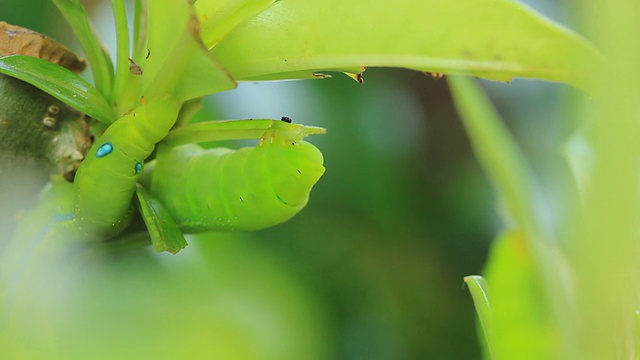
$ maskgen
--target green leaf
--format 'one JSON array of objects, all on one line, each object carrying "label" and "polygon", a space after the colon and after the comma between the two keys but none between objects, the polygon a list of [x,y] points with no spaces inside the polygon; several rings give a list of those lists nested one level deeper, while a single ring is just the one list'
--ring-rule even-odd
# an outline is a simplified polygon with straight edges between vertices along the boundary
[{"label": "green leaf", "polygon": [[310,135],[326,133],[326,129],[318,127],[287,123],[286,121],[267,119],[252,119],[247,120],[209,121],[187,125],[171,131],[167,137],[162,141],[163,145],[171,147],[194,143],[229,140],[258,139],[266,135],[276,134],[281,138],[289,140],[298,141]]},{"label": "green leaf", "polygon": [[24,81],[44,91],[74,108],[104,123],[109,124],[115,120],[114,114],[106,99],[99,91],[86,81],[69,70],[45,60],[21,55],[12,55],[0,58],[0,72]]},{"label": "green leaf", "polygon": [[123,0],[111,0],[113,11],[116,30],[116,41],[117,47],[116,66],[116,70],[112,92],[109,96],[110,102],[111,104],[115,104],[122,96],[127,86],[127,79],[131,76],[129,59],[131,58],[129,52],[130,47],[129,40],[130,38],[126,13],[125,5]]},{"label": "green leaf", "polygon": [[148,3],[148,17],[149,21],[148,36],[148,58],[139,60],[143,71],[142,94],[149,97],[172,95],[180,101],[184,101],[209,94],[234,88],[236,84],[226,71],[206,50],[200,40],[199,25],[192,6],[187,1],[153,1]]},{"label": "green leaf", "polygon": [[464,280],[468,287],[473,299],[475,308],[478,315],[486,343],[487,348],[490,354],[493,354],[492,347],[495,346],[493,338],[492,321],[493,323],[489,292],[489,286],[485,279],[481,276],[475,276],[466,276]]},{"label": "green leaf", "polygon": [[181,101],[185,101],[211,94],[232,89],[236,87],[236,83],[215,59],[198,44],[193,50],[187,59],[188,61],[173,94],[175,98]]},{"label": "green leaf", "polygon": [[167,251],[173,254],[177,253],[182,249],[187,246],[187,242],[181,231],[177,226],[171,215],[161,202],[156,199],[142,186],[138,185],[136,193],[138,201],[139,208],[150,235],[153,247],[156,252],[160,252]]},{"label": "green leaf", "polygon": [[[534,253],[522,231],[509,231],[498,237],[492,245],[489,259],[484,274],[486,280],[491,286],[491,307],[492,323],[490,348],[495,359],[560,359],[559,352],[563,345],[563,337],[559,334],[561,328],[551,306],[552,299],[546,288],[535,263]],[[565,275],[557,272],[557,276]]]},{"label": "green leaf", "polygon": [[350,67],[346,67],[339,69],[324,69],[320,72],[311,72],[308,70],[304,70],[282,73],[260,75],[253,78],[250,80],[257,81],[268,81],[272,80],[295,79],[311,79],[328,78],[332,77],[331,73],[343,73],[349,76],[360,74],[367,69],[363,66]]},{"label": "green leaf", "polygon": [[477,84],[471,79],[459,76],[453,76],[448,79],[455,105],[470,138],[474,152],[487,175],[492,182],[499,197],[504,204],[506,209],[507,223],[515,221],[518,226],[523,228],[532,239],[536,239],[543,233],[541,225],[535,212],[537,208],[533,176],[523,155],[488,99]]},{"label": "green leaf", "polygon": [[568,344],[565,349],[572,347],[572,331],[566,331],[573,322],[572,313],[564,310],[570,305],[572,291],[566,264],[552,240],[552,229],[543,227],[541,213],[545,208],[538,200],[533,175],[519,149],[479,86],[470,78],[451,76],[449,80],[455,104],[471,140],[473,149],[480,163],[491,180],[502,203],[506,222],[510,226],[514,226],[519,231],[506,234],[503,238],[496,241],[485,277],[492,287],[492,308],[494,317],[493,336],[498,347],[493,344],[491,350],[497,359],[553,359],[574,357],[548,355],[559,351],[560,343]]},{"label": "green leaf", "polygon": [[239,25],[212,49],[213,54],[237,80],[252,80],[269,76],[275,80],[277,74],[306,71],[310,73],[327,69],[342,69],[363,66],[401,67],[430,72],[466,74],[505,82],[517,76],[567,82],[579,87],[585,87],[585,80],[592,72],[582,63],[599,59],[598,53],[582,38],[513,1],[495,0],[460,0],[456,1],[424,0],[402,0],[391,3],[381,0],[363,1],[326,0],[312,4],[297,0],[281,0],[257,15]]},{"label": "green leaf", "polygon": [[145,0],[134,0],[133,3],[134,8],[133,27],[133,59],[139,60],[146,57],[147,51],[146,42],[147,44],[147,21],[148,23],[147,4]]},{"label": "green leaf", "polygon": [[197,0],[194,6],[197,12],[201,25],[201,38],[208,48],[212,48],[216,44],[237,25],[251,16],[258,13],[276,1],[277,0],[228,0],[224,1],[202,0]]},{"label": "green leaf", "polygon": [[79,0],[52,0],[56,6],[66,19],[80,43],[88,59],[95,81],[96,87],[104,97],[109,97],[112,90],[114,72],[112,63],[109,55],[101,44],[97,36],[92,30],[84,8]]},{"label": "green leaf", "polygon": [[640,311],[636,311],[634,318],[634,323],[635,343],[635,360],[640,360]]},{"label": "green leaf", "polygon": [[593,171],[596,159],[593,146],[590,142],[590,137],[593,138],[593,128],[585,124],[582,128],[575,132],[571,136],[566,142],[564,148],[564,156],[571,170],[574,177],[576,189],[582,198],[586,195],[593,177]]}]

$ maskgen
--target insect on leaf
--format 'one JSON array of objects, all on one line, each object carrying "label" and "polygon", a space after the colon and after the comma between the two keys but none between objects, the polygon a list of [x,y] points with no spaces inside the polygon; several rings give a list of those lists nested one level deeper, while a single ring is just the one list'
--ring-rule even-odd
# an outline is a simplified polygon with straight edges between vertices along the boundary
[{"label": "insect on leaf", "polygon": [[107,101],[98,90],[82,78],[65,68],[45,60],[25,55],[12,55],[0,58],[0,73],[14,77],[35,86],[76,109],[104,123],[108,124],[114,121],[114,114]]}]

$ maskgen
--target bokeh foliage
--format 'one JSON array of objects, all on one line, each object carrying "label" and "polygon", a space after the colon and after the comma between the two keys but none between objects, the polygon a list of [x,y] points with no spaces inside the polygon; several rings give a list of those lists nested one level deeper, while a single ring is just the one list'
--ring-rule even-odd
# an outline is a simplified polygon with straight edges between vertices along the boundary
[{"label": "bokeh foliage", "polygon": [[[163,339],[155,350],[164,355],[188,346],[195,355],[217,350],[227,358],[333,358],[440,358],[471,359],[481,357],[475,336],[473,305],[462,283],[462,276],[479,272],[498,222],[493,212],[490,190],[471,155],[467,139],[456,116],[444,82],[435,82],[422,74],[407,71],[370,69],[366,73],[364,87],[344,77],[310,83],[244,85],[236,95],[221,94],[209,100],[200,118],[270,117],[291,116],[297,121],[328,127],[329,134],[314,141],[326,155],[327,174],[312,196],[310,206],[299,216],[282,226],[252,234],[217,234],[211,239],[194,239],[193,247],[183,259],[156,258],[145,250],[114,256],[98,271],[85,274],[79,283],[94,291],[76,299],[78,312],[63,308],[57,319],[40,319],[37,311],[32,314],[35,326],[23,330],[30,334],[34,328],[45,332],[63,318],[69,336],[48,340],[72,354],[94,351],[107,354],[106,339],[130,350],[132,358],[149,350],[135,345],[146,341],[143,337]],[[17,17],[6,21],[30,26],[55,36],[59,24],[30,24],[19,19],[35,18],[10,8],[0,8],[0,13]],[[136,324],[144,335],[139,339],[109,337],[126,327],[123,318]],[[554,101],[539,94],[557,91],[561,86],[533,84],[530,88],[518,81],[511,88],[521,86],[543,100]],[[86,336],[76,340],[77,326],[98,322],[101,336]],[[53,287],[44,287],[38,295],[70,296]],[[105,310],[86,307],[98,299],[112,305]],[[176,273],[165,280],[166,266],[181,269],[182,277]],[[554,122],[541,113],[539,127],[543,128]],[[517,112],[518,107],[504,101],[505,112]],[[530,154],[543,164],[545,154]],[[203,347],[204,339],[212,339],[211,348]],[[145,322],[156,314],[159,323]],[[37,331],[33,333],[34,345],[40,341]],[[161,331],[172,327],[179,335]],[[262,352],[250,348],[257,343]],[[523,124],[510,123],[516,129]],[[272,328],[281,325],[281,333]],[[540,112],[548,102],[538,106]]]}]

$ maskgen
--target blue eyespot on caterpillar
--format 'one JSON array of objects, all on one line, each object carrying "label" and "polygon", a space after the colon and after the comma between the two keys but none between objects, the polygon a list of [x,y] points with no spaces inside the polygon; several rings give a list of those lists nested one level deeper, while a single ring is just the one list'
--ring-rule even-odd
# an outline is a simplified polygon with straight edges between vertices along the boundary
[{"label": "blue eyespot on caterpillar", "polygon": [[138,174],[142,171],[143,167],[143,166],[140,162],[136,162],[135,166],[134,167],[135,173]]},{"label": "blue eyespot on caterpillar", "polygon": [[106,144],[102,144],[97,150],[96,153],[96,157],[101,158],[106,156],[111,153],[112,153],[113,149],[113,147],[111,143],[104,143]]}]

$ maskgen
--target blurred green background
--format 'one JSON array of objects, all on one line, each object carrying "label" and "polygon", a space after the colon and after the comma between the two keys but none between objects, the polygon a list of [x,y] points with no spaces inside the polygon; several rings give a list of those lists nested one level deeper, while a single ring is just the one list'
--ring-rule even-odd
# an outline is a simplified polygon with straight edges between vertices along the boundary
[{"label": "blurred green background", "polygon": [[[74,282],[73,290],[50,306],[58,314],[42,323],[39,313],[24,309],[25,323],[17,326],[29,339],[15,347],[34,346],[34,357],[47,350],[48,342],[57,342],[56,349],[66,346],[70,358],[103,348],[104,359],[111,351],[126,358],[148,358],[327,359],[480,359],[481,353],[475,333],[475,311],[462,277],[481,272],[491,239],[501,227],[494,206],[491,190],[471,152],[468,140],[454,110],[445,80],[436,81],[422,73],[393,69],[368,69],[363,86],[339,73],[329,80],[273,83],[243,83],[237,90],[209,97],[198,119],[275,118],[290,116],[295,122],[326,127],[329,133],[308,139],[324,152],[327,172],[313,191],[307,209],[287,223],[264,231],[244,234],[214,234],[190,239],[191,246],[176,256],[157,255],[145,250],[111,256]],[[534,81],[516,80],[509,84],[485,83],[497,106],[545,184],[552,188],[564,178],[560,145],[572,129],[562,118],[560,99],[567,87]],[[47,0],[0,1],[0,19],[45,33],[77,49],[69,29],[53,5]],[[107,44],[113,40],[108,3],[85,2]],[[554,19],[564,21],[562,2],[531,2],[532,6]],[[34,300],[20,300],[16,312]],[[123,336],[135,328],[138,338]],[[156,340],[156,346],[143,345]]]}]

